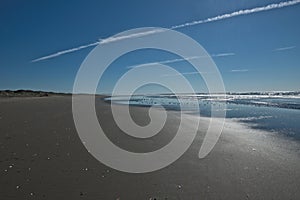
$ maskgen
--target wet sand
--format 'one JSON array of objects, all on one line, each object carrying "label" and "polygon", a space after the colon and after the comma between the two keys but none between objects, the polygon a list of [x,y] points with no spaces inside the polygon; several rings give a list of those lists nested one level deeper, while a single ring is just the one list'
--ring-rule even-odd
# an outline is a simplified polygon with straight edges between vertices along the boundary
[{"label": "wet sand", "polygon": [[[203,118],[197,135],[192,145],[182,157],[168,167],[154,172],[143,174],[130,174],[117,171],[106,166],[95,159],[89,154],[81,142],[75,128],[72,116],[71,96],[52,96],[46,97],[36,97],[0,98],[0,199],[122,199],[300,199],[300,144],[285,138],[280,138],[271,133],[250,129],[243,125],[228,120],[219,141],[211,153],[204,159],[198,159],[198,154],[208,122],[207,118]],[[124,134],[113,122],[108,104],[98,100],[96,106],[100,123],[108,133],[108,137],[119,146],[125,149],[138,152],[145,152],[161,148],[173,138],[178,126],[178,117],[176,112],[169,111],[166,125],[161,132],[152,138],[141,141]],[[149,122],[147,108],[132,107],[130,112],[138,124],[145,125]]]}]

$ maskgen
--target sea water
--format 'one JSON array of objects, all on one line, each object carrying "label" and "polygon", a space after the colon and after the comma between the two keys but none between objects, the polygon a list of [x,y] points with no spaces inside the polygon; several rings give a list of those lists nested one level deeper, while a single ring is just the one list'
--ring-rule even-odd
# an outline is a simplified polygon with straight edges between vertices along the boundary
[{"label": "sea water", "polygon": [[[209,117],[211,116],[211,109],[213,104],[215,108],[225,109],[226,113],[226,117],[241,123],[243,123],[254,129],[260,129],[274,132],[300,141],[300,96],[291,96],[249,95],[209,95],[204,94],[200,95],[142,95],[114,97],[107,98],[104,100],[119,104],[128,104],[134,106],[155,106],[159,105],[171,110],[180,110],[187,111],[191,114]],[[199,111],[197,108],[198,105]]]}]

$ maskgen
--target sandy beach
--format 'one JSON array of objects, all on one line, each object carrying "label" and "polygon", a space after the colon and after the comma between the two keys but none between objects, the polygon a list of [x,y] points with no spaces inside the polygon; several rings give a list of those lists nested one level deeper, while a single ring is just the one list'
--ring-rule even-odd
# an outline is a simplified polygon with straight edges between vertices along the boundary
[{"label": "sandy beach", "polygon": [[[261,199],[300,199],[300,165],[299,142],[279,137],[272,133],[251,129],[244,125],[228,120],[217,144],[210,154],[205,159],[199,159],[198,154],[209,119],[203,118],[197,135],[192,145],[182,157],[169,166],[158,171],[144,174],[131,174],[117,171],[106,166],[95,159],[85,148],[79,138],[73,121],[71,96],[50,95],[46,97],[22,97],[12,98],[4,97],[0,98],[0,199],[10,200],[17,199],[140,199]],[[145,152],[161,148],[173,138],[179,122],[176,111],[168,111],[168,117],[166,125],[158,135],[142,141],[131,137],[125,134],[117,127],[112,118],[109,104],[102,101],[99,96],[96,101],[96,108],[100,123],[107,132],[110,139],[119,146],[130,151]],[[147,108],[137,107],[131,107],[132,118],[140,125],[146,125],[149,121]]]}]

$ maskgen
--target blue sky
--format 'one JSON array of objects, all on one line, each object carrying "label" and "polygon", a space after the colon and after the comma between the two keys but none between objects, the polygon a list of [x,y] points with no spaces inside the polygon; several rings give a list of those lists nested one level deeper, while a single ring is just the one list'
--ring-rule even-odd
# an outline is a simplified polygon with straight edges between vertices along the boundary
[{"label": "blue sky", "polygon": [[[267,0],[227,0],[210,0],[200,1],[196,0],[182,1],[167,0],[163,1],[88,1],[12,1],[1,2],[0,11],[0,89],[26,89],[70,92],[78,69],[83,60],[94,47],[87,48],[82,50],[37,62],[30,62],[34,59],[67,49],[95,42],[100,38],[106,38],[123,31],[134,28],[143,27],[162,27],[169,28],[175,25],[196,20],[201,20],[240,10],[249,9],[283,1]],[[210,54],[232,54],[229,56],[213,57],[222,75],[227,91],[259,91],[282,90],[299,90],[300,82],[300,25],[300,3],[287,7],[249,14],[197,25],[184,27],[176,30],[189,36],[200,43]],[[123,57],[116,61],[103,79],[99,92],[109,93],[115,80],[126,71],[127,66],[171,59],[175,59],[173,55],[156,51],[145,51]],[[187,63],[182,62],[169,65],[183,73],[191,72]],[[185,75],[201,93],[202,87],[198,87],[201,81],[194,73]]]}]

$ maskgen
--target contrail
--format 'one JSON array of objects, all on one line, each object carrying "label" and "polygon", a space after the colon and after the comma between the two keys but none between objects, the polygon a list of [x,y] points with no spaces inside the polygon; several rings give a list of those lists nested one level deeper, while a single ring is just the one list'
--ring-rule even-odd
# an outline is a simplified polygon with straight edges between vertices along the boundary
[{"label": "contrail", "polygon": [[[250,9],[241,10],[230,13],[224,14],[209,18],[201,20],[198,20],[177,25],[172,26],[168,29],[177,29],[207,23],[217,21],[234,17],[242,15],[246,15],[259,12],[277,9],[294,5],[300,3],[300,0],[292,0],[290,1],[282,2],[278,3],[270,4],[266,6],[258,7]],[[128,39],[145,36],[158,33],[163,31],[161,29],[157,29],[157,30],[148,31],[137,33],[126,35],[113,37],[109,37],[105,39],[100,40],[97,42],[85,45],[79,47],[61,51],[53,54],[32,60],[32,62],[35,62],[52,58],[65,54],[77,51],[82,49],[101,44],[103,44],[120,41],[121,40]]]},{"label": "contrail", "polygon": [[140,64],[135,65],[127,66],[127,68],[134,68],[146,66],[150,66],[160,64],[167,64],[180,62],[185,61],[196,59],[200,58],[200,56],[195,56],[191,57],[181,58],[176,59],[166,60],[154,62],[152,62]]},{"label": "contrail", "polygon": [[66,50],[61,51],[50,55],[38,58],[31,61],[32,62],[37,62],[43,60],[49,59],[52,58],[65,54],[80,50],[86,48],[93,46],[95,46],[99,44],[99,42],[97,42],[89,44],[74,48]]},{"label": "contrail", "polygon": [[168,77],[177,76],[186,75],[190,75],[201,74],[199,75],[203,74],[206,74],[210,72],[181,72],[183,73],[173,74],[164,74],[160,76],[163,77]]},{"label": "contrail", "polygon": [[143,37],[148,35],[155,34],[160,32],[164,32],[166,30],[162,29],[156,29],[148,31],[147,31],[135,33],[122,36],[111,37],[104,39],[100,40],[99,44],[104,44],[114,42],[120,41],[121,40],[134,38]]},{"label": "contrail", "polygon": [[38,58],[31,61],[32,62],[36,62],[52,58],[65,54],[77,51],[83,49],[101,44],[105,44],[113,42],[115,42],[126,39],[142,37],[148,35],[161,32],[165,31],[162,29],[156,29],[154,30],[141,32],[127,35],[114,37],[110,37],[103,39],[101,39],[97,42],[92,43],[78,47],[61,51],[56,53]]},{"label": "contrail", "polygon": [[192,26],[205,23],[217,21],[229,18],[235,17],[237,16],[250,14],[259,12],[271,10],[285,7],[294,5],[300,3],[300,0],[293,0],[289,1],[283,2],[278,3],[270,4],[266,6],[253,8],[251,9],[240,10],[235,12],[230,13],[216,16],[217,17],[207,18],[207,19],[190,22],[170,27],[172,28],[170,29],[176,29],[185,27],[190,26]]},{"label": "contrail", "polygon": [[246,69],[234,69],[229,72],[248,72],[250,70]]},{"label": "contrail", "polygon": [[282,51],[294,49],[296,46],[290,46],[288,47],[283,47],[274,49],[273,51]]},{"label": "contrail", "polygon": [[[190,57],[182,58],[166,60],[154,62],[145,63],[141,64],[127,66],[126,68],[133,68],[146,66],[150,66],[160,64],[167,64],[180,62],[203,58],[207,56],[194,56]],[[236,54],[234,53],[221,53],[217,54],[213,54],[209,56],[211,57],[218,57],[233,56]]]},{"label": "contrail", "polygon": [[211,57],[222,57],[229,56],[233,56],[236,54],[234,53],[221,53],[217,54],[212,54]]}]

